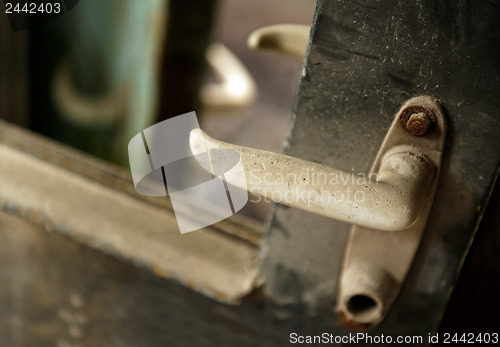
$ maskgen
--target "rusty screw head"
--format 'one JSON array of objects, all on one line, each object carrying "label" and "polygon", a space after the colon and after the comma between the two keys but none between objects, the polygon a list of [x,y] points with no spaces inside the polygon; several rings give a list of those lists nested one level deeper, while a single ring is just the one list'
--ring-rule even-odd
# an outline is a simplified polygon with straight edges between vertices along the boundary
[{"label": "rusty screw head", "polygon": [[425,134],[432,128],[435,123],[435,116],[432,111],[422,106],[417,105],[409,106],[402,111],[400,117],[400,124],[406,131],[415,136],[421,136]]}]

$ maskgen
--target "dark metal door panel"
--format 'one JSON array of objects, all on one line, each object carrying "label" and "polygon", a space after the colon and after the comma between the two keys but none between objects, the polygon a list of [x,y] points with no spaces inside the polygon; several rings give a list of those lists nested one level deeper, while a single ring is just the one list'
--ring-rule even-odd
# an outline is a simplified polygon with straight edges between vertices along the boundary
[{"label": "dark metal door panel", "polygon": [[[398,107],[408,98],[420,95],[436,97],[446,111],[449,126],[443,166],[436,198],[427,229],[416,259],[401,293],[388,316],[372,333],[424,335],[436,330],[462,262],[481,217],[497,174],[500,148],[500,26],[498,21],[500,7],[493,2],[405,1],[367,1],[362,3],[319,0],[301,84],[293,114],[293,125],[288,143],[288,154],[359,173],[367,173]],[[309,306],[332,317],[349,225],[278,205],[271,223],[261,271],[267,280],[266,292],[277,302],[292,311]],[[333,317],[336,332],[345,331]]]}]

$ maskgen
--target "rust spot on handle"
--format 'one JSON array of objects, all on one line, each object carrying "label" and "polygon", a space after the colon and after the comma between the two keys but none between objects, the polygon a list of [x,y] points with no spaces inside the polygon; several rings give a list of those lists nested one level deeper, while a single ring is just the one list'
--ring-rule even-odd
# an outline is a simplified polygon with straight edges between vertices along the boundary
[{"label": "rust spot on handle", "polygon": [[434,125],[436,121],[436,117],[432,111],[422,106],[418,105],[411,105],[406,108],[401,112],[400,119],[400,124],[406,131],[415,136],[421,136],[427,133]]}]

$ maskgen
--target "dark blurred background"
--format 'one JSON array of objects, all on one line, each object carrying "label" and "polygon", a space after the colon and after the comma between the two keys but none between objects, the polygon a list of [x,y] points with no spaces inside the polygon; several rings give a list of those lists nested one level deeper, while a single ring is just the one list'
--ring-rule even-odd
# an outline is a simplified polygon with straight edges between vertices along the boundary
[{"label": "dark blurred background", "polygon": [[[246,41],[250,32],[267,25],[286,23],[311,24],[315,5],[314,0],[275,0],[271,1],[207,0],[175,1],[153,0],[144,1],[126,0],[81,0],[73,8],[57,18],[41,23],[26,15],[25,30],[13,32],[6,14],[2,10],[0,28],[0,117],[107,160],[128,168],[127,144],[132,137],[145,128],[162,120],[195,110],[202,128],[213,137],[233,143],[280,152],[286,132],[293,100],[301,71],[301,63],[273,53],[255,52],[247,48]],[[218,104],[216,100],[200,100],[200,93],[206,84],[222,82],[207,60],[206,53],[212,43],[222,43],[246,69],[256,93],[249,100],[226,106]],[[262,221],[268,209],[267,204],[261,203],[247,206],[243,212]]]}]

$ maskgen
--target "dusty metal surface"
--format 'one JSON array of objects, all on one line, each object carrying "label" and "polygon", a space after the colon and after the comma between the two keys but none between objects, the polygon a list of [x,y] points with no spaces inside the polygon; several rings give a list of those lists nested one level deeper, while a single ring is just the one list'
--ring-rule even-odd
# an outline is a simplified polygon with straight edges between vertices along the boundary
[{"label": "dusty metal surface", "polygon": [[287,333],[272,333],[272,321],[261,316],[259,306],[245,304],[241,306],[226,305],[206,297],[187,287],[130,264],[129,259],[122,261],[74,241],[55,232],[50,233],[34,225],[34,219],[28,222],[10,214],[0,211],[0,303],[0,334],[2,346],[17,347],[61,347],[70,346],[87,347],[224,346],[278,346],[286,344]]},{"label": "dusty metal surface", "polygon": [[[168,277],[218,300],[234,303],[253,289],[257,249],[254,242],[258,240],[258,233],[252,229],[251,224],[245,224],[235,221],[222,223],[196,234],[180,236],[173,212],[166,204],[157,204],[127,192],[128,188],[122,190],[116,187],[129,185],[133,187],[130,177],[124,171],[110,165],[99,167],[99,163],[75,151],[63,148],[2,122],[0,133],[0,175],[2,183],[0,187],[0,205],[2,209],[15,213],[51,231],[61,233],[82,243],[148,268],[163,277]],[[228,232],[223,231],[224,225],[228,225]],[[21,142],[19,148],[14,144]]]},{"label": "dusty metal surface", "polygon": [[[443,107],[450,124],[440,181],[426,231],[407,280],[386,319],[371,333],[398,334],[428,334],[437,328],[462,262],[488,199],[499,161],[500,68],[498,19],[500,8],[489,2],[472,2],[450,3],[446,1],[384,2],[372,1],[361,4],[348,1],[320,1],[313,26],[311,41],[294,112],[287,154],[357,173],[367,171],[399,105],[407,98],[423,94],[435,97]],[[338,292],[339,276],[347,238],[349,225],[292,208],[277,206],[267,239],[262,265],[262,275],[267,281],[265,292],[284,307],[281,317],[293,317],[293,312],[309,307],[334,307]],[[335,333],[345,331],[337,319],[333,324]]]}]

